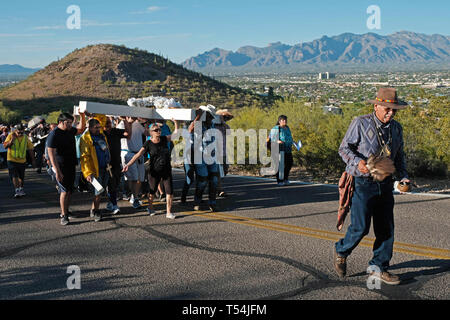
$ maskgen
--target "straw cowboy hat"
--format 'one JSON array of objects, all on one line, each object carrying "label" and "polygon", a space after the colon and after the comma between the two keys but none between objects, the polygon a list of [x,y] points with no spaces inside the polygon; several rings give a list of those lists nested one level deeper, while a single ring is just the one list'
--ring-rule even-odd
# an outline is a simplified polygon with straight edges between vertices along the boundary
[{"label": "straw cowboy hat", "polygon": [[217,116],[218,115],[224,116],[222,117],[227,120],[231,120],[234,116],[227,110],[229,109],[221,109],[216,112]]},{"label": "straw cowboy hat", "polygon": [[406,102],[398,100],[397,96],[397,92],[395,88],[380,88],[378,91],[377,96],[374,100],[370,100],[367,102],[374,104],[380,105],[386,107],[394,109],[402,109],[406,108],[407,104]]}]

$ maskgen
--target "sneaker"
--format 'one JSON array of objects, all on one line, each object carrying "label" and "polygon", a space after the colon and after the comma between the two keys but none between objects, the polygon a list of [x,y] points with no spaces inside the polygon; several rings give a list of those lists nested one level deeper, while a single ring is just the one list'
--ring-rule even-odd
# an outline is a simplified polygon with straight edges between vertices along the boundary
[{"label": "sneaker", "polygon": [[195,205],[193,209],[195,210],[193,211],[200,211],[200,206],[199,205]]},{"label": "sneaker", "polygon": [[111,211],[112,211],[112,214],[115,215],[119,213],[120,213],[120,207],[119,209],[118,205],[114,205]]},{"label": "sneaker", "polygon": [[14,198],[19,198],[20,196],[19,188],[16,188],[15,191]]},{"label": "sneaker", "polygon": [[284,180],[284,186],[286,186],[290,185],[290,184],[289,180]]},{"label": "sneaker", "polygon": [[106,207],[106,210],[110,211],[113,215],[114,215],[120,212],[120,207],[119,209],[118,205],[114,205],[110,202],[109,201]]},{"label": "sneaker", "polygon": [[171,219],[172,219],[172,220],[176,218],[176,216],[172,213],[167,213],[166,216],[166,218]]},{"label": "sneaker", "polygon": [[334,266],[336,271],[341,278],[345,277],[346,273],[346,258],[345,258],[341,256],[334,250]]},{"label": "sneaker", "polygon": [[222,191],[218,193],[218,196],[221,197],[225,197],[228,195],[223,191]]},{"label": "sneaker", "polygon": [[95,210],[94,209],[90,209],[90,217],[93,218],[94,218],[95,213],[94,212]]},{"label": "sneaker", "polygon": [[137,199],[136,199],[133,201],[133,205],[132,205],[134,209],[139,209],[141,206],[141,202]]},{"label": "sneaker", "polygon": [[19,188],[19,196],[25,196],[26,195],[23,189],[24,188]]},{"label": "sneaker", "polygon": [[153,216],[156,215],[156,211],[149,208],[147,208],[147,212],[149,216]]},{"label": "sneaker", "polygon": [[284,183],[282,182],[278,182],[278,184],[276,185],[280,186],[284,186]]},{"label": "sneaker", "polygon": [[102,216],[100,210],[94,210],[94,222],[100,222],[102,220]]},{"label": "sneaker", "polygon": [[60,224],[64,226],[69,224],[69,220],[67,216],[66,215],[62,216],[60,214],[61,221],[60,219]]},{"label": "sneaker", "polygon": [[370,273],[369,277],[373,277],[378,279],[383,282],[389,285],[398,285],[400,282],[400,278],[396,275],[390,273],[386,271],[380,272],[375,272],[375,271]]},{"label": "sneaker", "polygon": [[209,207],[209,211],[212,212],[216,212],[217,210],[216,205],[214,205],[210,204]]},{"label": "sneaker", "polygon": [[130,197],[129,196],[129,201],[132,205],[133,204],[135,199],[134,200],[134,196],[132,193]]}]

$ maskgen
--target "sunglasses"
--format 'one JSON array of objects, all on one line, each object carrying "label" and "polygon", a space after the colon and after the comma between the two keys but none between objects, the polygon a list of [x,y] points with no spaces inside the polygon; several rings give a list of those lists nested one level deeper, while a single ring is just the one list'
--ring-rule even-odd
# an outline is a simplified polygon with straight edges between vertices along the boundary
[{"label": "sunglasses", "polygon": [[153,132],[161,132],[161,129],[156,129],[154,130],[150,130]]}]

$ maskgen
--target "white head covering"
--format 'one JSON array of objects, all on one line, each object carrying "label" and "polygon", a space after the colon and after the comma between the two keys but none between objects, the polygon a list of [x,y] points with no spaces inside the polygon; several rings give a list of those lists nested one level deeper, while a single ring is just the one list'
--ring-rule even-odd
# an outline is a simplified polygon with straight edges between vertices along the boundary
[{"label": "white head covering", "polygon": [[216,107],[210,104],[206,105],[208,106],[201,106],[198,108],[204,111],[208,112],[213,116],[215,116],[216,112]]},{"label": "white head covering", "polygon": [[129,106],[138,107],[154,107],[159,109],[168,108],[182,108],[182,105],[173,98],[168,99],[168,98],[156,96],[157,97],[151,96],[143,98],[132,98],[128,99],[127,103]]}]

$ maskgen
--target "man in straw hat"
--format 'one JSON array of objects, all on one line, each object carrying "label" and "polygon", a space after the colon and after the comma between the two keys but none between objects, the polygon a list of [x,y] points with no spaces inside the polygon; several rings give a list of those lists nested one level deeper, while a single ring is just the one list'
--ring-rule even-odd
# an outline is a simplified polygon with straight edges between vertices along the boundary
[{"label": "man in straw hat", "polygon": [[[216,109],[213,105],[199,106],[196,117],[189,127],[188,130],[192,138],[194,150],[194,160],[193,160],[196,178],[196,187],[194,199],[194,210],[199,211],[204,191],[207,185],[209,190],[209,210],[212,212],[216,211],[216,192],[219,176],[219,168],[217,162],[217,156],[216,151],[217,143],[215,134],[215,130],[209,130],[215,128],[214,120],[216,115]],[[211,151],[210,155],[207,151]],[[203,113],[206,116],[203,118]]]},{"label": "man in straw hat", "polygon": [[350,125],[339,149],[339,153],[346,165],[346,172],[354,177],[354,189],[351,210],[351,223],[344,238],[339,240],[335,245],[334,264],[335,269],[340,277],[344,277],[346,273],[346,259],[363,238],[369,232],[371,220],[373,217],[374,231],[376,239],[373,248],[373,257],[369,262],[370,278],[392,285],[400,284],[399,276],[387,272],[393,251],[394,235],[394,227],[393,210],[394,204],[392,175],[388,172],[380,177],[367,168],[367,163],[374,158],[385,160],[391,159],[399,179],[403,181],[409,183],[403,148],[403,137],[401,125],[393,119],[398,110],[406,108],[407,104],[397,99],[397,91],[392,88],[379,88],[376,99],[368,101],[374,105],[374,113],[355,118]]}]

